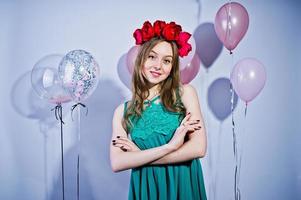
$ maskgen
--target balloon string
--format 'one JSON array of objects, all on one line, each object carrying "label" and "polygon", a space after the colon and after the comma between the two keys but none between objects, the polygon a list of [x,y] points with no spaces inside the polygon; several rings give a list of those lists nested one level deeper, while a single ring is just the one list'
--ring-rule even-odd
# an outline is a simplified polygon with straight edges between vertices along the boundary
[{"label": "balloon string", "polygon": [[56,119],[60,121],[61,135],[61,167],[62,179],[61,177],[62,185],[62,192],[63,200],[65,199],[65,195],[64,178],[64,149],[63,132],[63,125],[64,123],[62,117],[62,107],[61,103],[59,103],[55,106],[56,107],[50,110],[52,111],[54,110],[55,115]]},{"label": "balloon string", "polygon": [[50,110],[53,111],[54,110],[55,117],[58,121],[59,119],[61,123],[64,124],[64,122],[62,118],[62,108],[61,103],[58,103],[55,107]]},{"label": "balloon string", "polygon": [[[210,180],[209,185],[209,199],[214,199],[214,174],[213,157],[214,157],[213,153],[213,149],[212,147],[213,143],[212,134],[209,133],[210,129],[206,129],[206,134],[208,138],[208,157],[209,175]],[[208,88],[208,82],[209,72],[208,68],[205,68],[204,83],[203,85],[202,81],[201,83],[203,95],[201,96],[205,96],[206,95],[206,91],[205,88]],[[210,123],[209,112],[209,108],[207,103],[206,109],[204,115],[206,116],[204,117],[205,121],[204,124],[205,122],[206,127],[209,127]],[[201,81],[201,79],[199,80]]]},{"label": "balloon string", "polygon": [[237,144],[237,137],[235,131],[234,111],[234,91],[232,85],[232,83],[230,83],[231,93],[231,109],[232,123],[233,141],[233,147],[235,162],[235,169],[234,186],[234,190],[235,200],[239,200],[240,199],[239,197],[238,180],[237,169],[238,171],[238,165]]},{"label": "balloon string", "polygon": [[238,174],[237,179],[238,180],[237,187],[238,191],[237,191],[239,196],[238,196],[240,200],[241,198],[241,192],[239,187],[240,183],[241,168],[242,162],[243,153],[244,147],[243,149],[244,137],[242,136],[246,135],[243,133],[246,133],[247,111],[247,105],[248,105],[246,102],[245,106],[244,119],[245,117],[244,122],[245,120],[244,127],[242,132],[243,134],[241,136],[241,141],[240,150],[241,152],[239,156]]},{"label": "balloon string", "polygon": [[[77,109],[78,113],[78,148],[77,165],[77,200],[79,200],[80,194],[80,129],[81,131],[80,122],[80,118],[81,110],[80,112],[80,107],[79,105]],[[86,107],[85,105],[78,103],[80,105],[84,107]],[[74,109],[77,105],[74,105],[76,106],[72,109]]]},{"label": "balloon string", "polygon": [[236,139],[235,128],[234,113],[234,92],[233,87],[231,81],[230,83],[231,99],[231,110],[232,126],[232,130],[234,142],[233,144],[233,148],[234,156],[236,156]]},{"label": "balloon string", "polygon": [[198,5],[197,18],[197,25],[201,24],[200,23],[201,9],[201,0],[196,0]]},{"label": "balloon string", "polygon": [[[231,115],[232,125],[233,141],[234,141],[233,146],[234,156],[236,156],[236,138],[235,129],[234,112],[234,91],[233,86],[231,82],[231,71],[229,77],[230,81],[230,85],[231,101]],[[234,56],[232,53],[231,58],[231,66],[233,69],[234,63]]]},{"label": "balloon string", "polygon": [[88,113],[88,107],[84,104],[79,102],[77,103],[76,104],[72,106],[71,111],[71,117],[73,122],[73,113],[74,109],[78,106],[82,106],[82,107],[86,108],[86,117]]},{"label": "balloon string", "polygon": [[221,140],[222,134],[221,136],[222,132],[222,121],[219,125],[219,129],[217,145],[217,154],[215,159],[214,176],[214,181],[215,179],[214,184],[214,196],[213,200],[218,199],[217,196],[218,192],[217,194],[217,188],[219,179],[219,175],[218,171],[219,173],[218,167],[220,162]]},{"label": "balloon string", "polygon": [[[232,125],[233,143],[233,150],[235,162],[235,166],[234,183],[234,192],[235,200],[240,200],[240,192],[238,182],[239,181],[238,178],[239,169],[238,164],[239,166],[238,148],[238,138],[235,131],[235,127],[234,112],[234,89],[232,84],[230,79],[230,85],[231,99],[231,111]],[[234,55],[233,54],[231,55],[232,69],[234,66]],[[231,80],[231,75],[230,73],[230,78]]]},{"label": "balloon string", "polygon": [[77,114],[78,118],[78,147],[77,164],[77,200],[79,200],[80,196],[80,133],[81,129],[80,125],[81,117],[81,112],[80,107],[86,108],[86,117],[88,113],[88,107],[82,103],[79,102],[72,106],[71,111],[71,116],[73,121],[73,112],[76,107],[77,107],[78,115]]},{"label": "balloon string", "polygon": [[[226,7],[227,11],[227,23],[226,27],[227,27],[225,38],[226,36],[225,41],[231,40],[231,28],[232,30],[231,23],[231,14],[232,16],[231,11],[231,0],[229,0],[228,5],[230,6]],[[230,49],[230,54],[231,56],[232,52]]]},{"label": "balloon string", "polygon": [[[241,198],[240,184],[241,167],[242,163],[243,152],[244,148],[243,149],[244,138],[242,137],[246,134],[242,134],[241,137],[240,142],[241,140],[240,149],[239,147],[240,151],[238,158],[239,156],[239,160],[238,167],[236,171],[237,172],[236,174],[237,182],[236,187],[237,189],[235,195],[236,193],[236,198],[240,200]],[[244,128],[242,132],[243,133],[247,132],[246,131],[247,109],[248,104],[247,101],[245,105],[244,118],[245,118],[244,121],[245,121]],[[237,165],[236,166],[237,168]]]}]

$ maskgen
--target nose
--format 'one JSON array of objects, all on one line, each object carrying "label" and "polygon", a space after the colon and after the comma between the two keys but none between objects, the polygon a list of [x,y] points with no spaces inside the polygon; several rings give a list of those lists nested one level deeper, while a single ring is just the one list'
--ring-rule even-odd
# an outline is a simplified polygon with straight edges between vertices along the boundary
[{"label": "nose", "polygon": [[154,65],[154,68],[157,70],[161,69],[162,61],[161,59],[157,59]]},{"label": "nose", "polygon": [[154,65],[154,67],[156,70],[160,70],[161,68],[160,62],[159,64]]}]

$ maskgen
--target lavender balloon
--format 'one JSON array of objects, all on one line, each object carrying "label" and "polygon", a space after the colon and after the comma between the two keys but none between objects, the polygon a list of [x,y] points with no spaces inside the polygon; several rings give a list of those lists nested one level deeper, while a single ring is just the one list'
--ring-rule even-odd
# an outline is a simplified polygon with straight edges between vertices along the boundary
[{"label": "lavender balloon", "polygon": [[266,81],[266,74],[265,69],[262,63],[254,58],[245,58],[241,60],[234,66],[234,67],[231,73],[231,77],[230,79],[234,89],[237,94],[242,100],[246,102],[246,104],[251,101],[260,93],[264,86]]},{"label": "lavender balloon", "polygon": [[[229,92],[230,79],[222,77],[213,81],[208,88],[207,97],[208,106],[214,115],[219,121],[223,122],[231,113],[231,92]],[[237,105],[238,97],[236,93],[234,93],[233,105],[233,109],[235,109]]]},{"label": "lavender balloon", "polygon": [[136,59],[140,49],[140,46],[138,45],[134,45],[136,46],[131,47],[129,51],[128,50],[126,58],[127,66],[128,70],[130,74],[132,74],[134,70],[135,64]]},{"label": "lavender balloon", "polygon": [[80,102],[88,98],[93,92],[96,88],[98,84],[99,78],[99,67],[97,63],[90,53],[83,50],[73,50],[64,56],[59,66],[59,72],[63,87],[71,94],[73,101]]},{"label": "lavender balloon", "polygon": [[247,10],[240,4],[236,2],[230,2],[225,4],[218,10],[218,11],[215,18],[215,23],[214,25],[217,36],[227,49],[231,52],[238,44],[244,36],[245,35],[249,25],[249,18]]},{"label": "lavender balloon", "polygon": [[223,48],[223,44],[221,42],[218,38],[214,29],[214,24],[212,23],[201,23],[195,30],[193,34],[194,37],[196,41],[196,53],[199,57],[201,62],[205,68],[207,73],[209,71],[208,70],[213,64],[220,54]]}]

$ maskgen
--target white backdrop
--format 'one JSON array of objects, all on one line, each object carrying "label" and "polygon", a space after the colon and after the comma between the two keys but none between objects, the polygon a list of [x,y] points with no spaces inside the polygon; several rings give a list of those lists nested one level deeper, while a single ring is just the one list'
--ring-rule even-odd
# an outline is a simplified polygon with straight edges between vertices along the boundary
[{"label": "white backdrop", "polygon": [[[60,199],[61,192],[60,173],[60,128],[50,110],[53,106],[39,99],[31,89],[30,72],[34,64],[45,55],[56,53],[64,54],[71,50],[82,49],[89,51],[99,63],[101,71],[101,78],[97,89],[85,104],[89,107],[89,115],[81,117],[81,199],[127,199],[129,176],[130,171],[115,174],[111,172],[109,164],[109,148],[111,133],[111,121],[115,107],[130,97],[130,91],[123,82],[125,54],[134,43],[132,32],[146,20],[162,19],[168,21],[173,20],[182,25],[184,30],[193,33],[199,24],[214,22],[215,13],[226,1],[201,1],[199,6],[195,0],[137,1],[79,1],[17,1],[1,0],[0,5],[0,66],[1,72],[0,87],[1,91],[0,106],[0,198],[5,200]],[[273,0],[257,1],[238,1],[246,7],[250,16],[250,25],[246,35],[234,51],[233,63],[244,57],[255,57],[265,65],[267,73],[267,81],[265,87],[258,97],[248,105],[247,121],[243,117],[244,103],[239,101],[235,112],[236,132],[244,135],[244,149],[241,180],[242,199],[264,200],[269,199],[301,199],[301,159],[300,151],[301,139],[299,127],[301,110],[300,79],[300,54],[301,50],[300,31],[300,2],[296,1]],[[231,116],[222,123],[216,119],[208,107],[207,100],[208,87],[215,80],[222,77],[229,78],[232,59],[224,47],[207,74],[202,66],[199,75],[190,83],[197,88],[208,131],[211,137],[210,146],[216,153],[219,133],[221,138],[220,157],[218,167],[219,179],[217,187],[217,199],[233,199],[234,164],[232,146]],[[76,122],[71,120],[69,110],[72,104],[64,105],[66,126],[64,125],[66,170],[66,199],[75,199],[76,191]],[[209,197],[210,170],[207,157],[214,155],[209,151],[207,156],[201,160],[203,166],[207,192]]]}]

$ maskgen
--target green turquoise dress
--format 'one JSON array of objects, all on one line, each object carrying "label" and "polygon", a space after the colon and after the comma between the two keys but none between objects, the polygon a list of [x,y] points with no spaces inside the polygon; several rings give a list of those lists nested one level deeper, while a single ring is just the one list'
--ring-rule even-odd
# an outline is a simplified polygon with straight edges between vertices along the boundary
[{"label": "green turquoise dress", "polygon": [[[201,164],[199,159],[193,159],[193,160],[175,164],[153,165],[146,165],[132,169],[128,199],[131,200],[207,200],[206,195]],[[163,104],[154,102],[160,97],[158,96],[150,101],[139,119],[131,120],[133,123],[133,127],[128,131],[133,142],[142,150],[153,148],[163,145],[169,142],[183,118],[181,114],[169,111],[164,108]],[[125,112],[127,107],[127,103],[126,101],[124,111]]]}]

